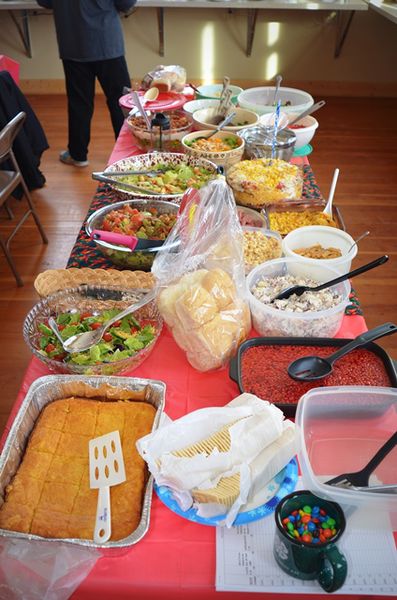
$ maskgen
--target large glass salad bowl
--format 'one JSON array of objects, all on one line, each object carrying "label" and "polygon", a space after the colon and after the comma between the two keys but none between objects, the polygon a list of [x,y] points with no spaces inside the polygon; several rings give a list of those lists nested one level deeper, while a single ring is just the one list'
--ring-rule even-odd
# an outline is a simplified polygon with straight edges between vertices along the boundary
[{"label": "large glass salad bowl", "polygon": [[23,328],[24,339],[33,354],[39,359],[52,371],[58,373],[89,375],[112,375],[132,370],[141,364],[151,352],[161,332],[163,322],[154,300],[117,322],[108,329],[100,342],[87,351],[70,354],[64,351],[48,323],[50,317],[54,317],[61,335],[65,339],[75,334],[97,328],[117,313],[138,301],[148,290],[134,289],[128,290],[118,287],[99,287],[83,285],[78,287],[60,291],[38,302],[27,315]]}]

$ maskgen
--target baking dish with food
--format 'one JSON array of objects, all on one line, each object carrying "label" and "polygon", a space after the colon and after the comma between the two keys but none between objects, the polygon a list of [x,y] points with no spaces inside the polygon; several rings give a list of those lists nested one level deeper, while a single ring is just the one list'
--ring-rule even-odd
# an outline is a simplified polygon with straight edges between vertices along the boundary
[{"label": "baking dish with food", "polygon": [[346,231],[345,224],[340,210],[334,203],[332,219],[324,213],[325,204],[323,199],[309,198],[287,199],[274,203],[270,203],[262,208],[262,213],[266,220],[267,227],[278,232],[283,236],[298,228],[312,225],[327,226],[331,226]]},{"label": "baking dish with food", "polygon": [[[229,366],[229,377],[238,384],[240,392],[253,393],[265,400],[272,402],[288,416],[294,416],[300,397],[309,390],[317,387],[341,385],[362,385],[397,388],[397,371],[394,363],[385,350],[374,342],[370,342],[336,362],[334,366],[334,372],[328,377],[315,381],[306,382],[294,380],[288,375],[287,368],[292,361],[302,356],[315,354],[326,356],[349,343],[350,339],[320,337],[316,338],[292,337],[256,337],[245,341],[240,345],[236,354],[231,360]],[[333,405],[330,401],[330,412]]]},{"label": "baking dish with food", "polygon": [[[161,381],[141,378],[107,377],[88,377],[73,375],[49,375],[37,379],[30,387],[18,411],[4,445],[3,451],[0,458],[0,495],[3,503],[6,489],[16,472],[22,460],[29,437],[33,430],[41,411],[53,401],[70,396],[72,390],[78,386],[86,391],[86,398],[106,402],[113,401],[123,397],[136,397],[138,401],[146,402],[154,406],[156,410],[152,431],[158,428],[160,420],[164,407],[166,385]],[[14,538],[26,540],[40,540],[55,543],[65,542],[69,544],[91,548],[102,548],[104,554],[117,554],[116,550],[126,549],[141,540],[148,530],[150,519],[153,478],[149,476],[145,485],[140,522],[137,528],[126,537],[116,541],[110,541],[104,544],[95,544],[93,540],[73,538],[51,538],[15,531],[0,529],[0,535],[4,538]],[[87,471],[88,469],[88,441],[87,443]]]}]

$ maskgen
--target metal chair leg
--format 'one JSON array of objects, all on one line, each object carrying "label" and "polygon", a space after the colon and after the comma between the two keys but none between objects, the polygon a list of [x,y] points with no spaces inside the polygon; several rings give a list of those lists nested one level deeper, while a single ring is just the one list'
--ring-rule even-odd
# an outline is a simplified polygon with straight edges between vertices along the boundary
[{"label": "metal chair leg", "polygon": [[32,214],[40,233],[43,243],[48,244],[48,239],[46,235],[40,220],[38,216],[34,207],[32,199],[29,191],[24,180],[23,176],[21,174],[21,182],[25,196],[27,200],[29,207],[31,215]]},{"label": "metal chair leg", "polygon": [[0,245],[4,253],[7,260],[16,280],[18,287],[22,287],[24,284],[20,276],[13,259],[11,253],[9,252],[8,245],[4,243],[2,239],[0,237]]}]

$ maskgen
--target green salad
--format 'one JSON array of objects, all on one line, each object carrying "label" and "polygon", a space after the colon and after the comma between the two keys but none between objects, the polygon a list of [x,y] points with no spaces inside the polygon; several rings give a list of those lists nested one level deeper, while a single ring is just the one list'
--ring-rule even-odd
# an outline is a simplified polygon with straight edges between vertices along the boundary
[{"label": "green salad", "polygon": [[153,168],[164,172],[153,177],[145,174],[120,176],[116,180],[121,183],[125,183],[140,187],[143,191],[147,190],[165,194],[182,194],[188,187],[200,188],[211,179],[215,176],[214,172],[203,167],[191,166],[184,163],[177,165],[156,164]]},{"label": "green salad", "polygon": [[[39,342],[40,354],[55,361],[84,366],[89,366],[104,363],[110,363],[129,358],[147,346],[155,339],[157,333],[156,322],[149,320],[137,320],[131,313],[113,324],[104,334],[100,342],[86,351],[75,353],[66,353],[63,349],[61,344],[49,326],[47,321],[38,324],[38,329],[40,333]],[[74,335],[99,328],[111,318],[120,313],[120,309],[105,310],[99,315],[95,315],[89,312],[83,313],[77,312],[60,313],[55,319],[62,338],[65,340]]]}]

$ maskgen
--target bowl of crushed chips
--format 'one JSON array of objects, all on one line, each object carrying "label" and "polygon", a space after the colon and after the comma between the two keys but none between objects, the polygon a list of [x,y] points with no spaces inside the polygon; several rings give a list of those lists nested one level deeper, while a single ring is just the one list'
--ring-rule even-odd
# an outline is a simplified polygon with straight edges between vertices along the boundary
[{"label": "bowl of crushed chips", "polygon": [[227,169],[241,160],[244,152],[245,142],[241,137],[233,133],[226,131],[220,131],[214,134],[214,130],[203,130],[190,133],[184,136],[182,140],[182,145],[185,153],[190,156],[197,158],[206,159],[219,166]]}]

